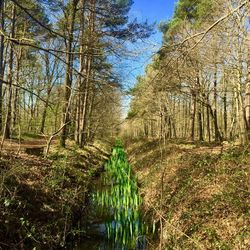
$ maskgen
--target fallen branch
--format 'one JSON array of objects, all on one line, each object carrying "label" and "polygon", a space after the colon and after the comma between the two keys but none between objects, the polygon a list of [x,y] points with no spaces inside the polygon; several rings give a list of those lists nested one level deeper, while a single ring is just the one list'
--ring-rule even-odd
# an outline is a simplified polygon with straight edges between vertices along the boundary
[{"label": "fallen branch", "polygon": [[47,158],[51,144],[52,141],[54,137],[60,133],[63,128],[71,122],[70,120],[69,122],[65,123],[55,132],[50,136],[47,142],[46,151],[45,149],[44,157]]}]

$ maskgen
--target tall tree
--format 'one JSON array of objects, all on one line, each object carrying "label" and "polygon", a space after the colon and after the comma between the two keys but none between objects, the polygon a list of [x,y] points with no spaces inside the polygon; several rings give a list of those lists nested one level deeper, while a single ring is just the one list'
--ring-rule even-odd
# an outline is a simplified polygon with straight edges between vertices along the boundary
[{"label": "tall tree", "polygon": [[2,80],[4,77],[4,35],[1,33],[4,32],[4,6],[4,0],[0,0],[0,131],[2,131],[3,115],[3,101],[2,96],[3,84]]},{"label": "tall tree", "polygon": [[66,145],[66,141],[68,134],[68,124],[70,121],[69,114],[70,104],[72,80],[73,52],[73,45],[74,37],[75,21],[77,8],[78,0],[71,0],[69,3],[65,12],[65,22],[64,27],[66,31],[65,35],[67,39],[65,39],[66,51],[67,52],[66,57],[66,68],[65,72],[64,89],[64,101],[62,121],[63,127],[60,140],[60,145],[63,147],[67,146]]},{"label": "tall tree", "polygon": [[[13,69],[14,65],[14,43],[11,43],[10,45],[9,60],[8,65],[9,63],[8,74],[8,96],[7,105],[6,118],[4,130],[4,138],[6,139],[10,139],[11,133],[11,129],[12,123],[11,125],[12,103],[12,88],[14,73]],[[16,6],[14,3],[12,7],[11,27],[11,38],[14,39],[15,39],[16,19]]]}]

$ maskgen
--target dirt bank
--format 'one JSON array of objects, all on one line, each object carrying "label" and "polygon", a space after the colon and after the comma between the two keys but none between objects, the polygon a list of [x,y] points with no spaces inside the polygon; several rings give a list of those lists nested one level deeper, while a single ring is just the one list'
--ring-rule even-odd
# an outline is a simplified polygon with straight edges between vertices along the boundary
[{"label": "dirt bank", "polygon": [[[127,150],[131,162],[138,177],[141,188],[141,192],[144,198],[144,203],[145,211],[150,214],[157,221],[159,238],[157,244],[161,244],[164,249],[250,249],[249,207],[250,201],[250,183],[249,179],[250,159],[250,154],[249,149],[231,147],[221,153],[221,147],[205,147],[189,144],[183,144],[169,143],[165,146],[156,141],[141,141],[139,140],[127,143]],[[156,250],[156,245],[151,248]]]},{"label": "dirt bank", "polygon": [[46,249],[57,248],[65,245],[66,241],[77,235],[82,230],[80,223],[84,214],[85,204],[85,196],[88,190],[89,183],[98,172],[107,158],[109,149],[106,145],[99,143],[86,147],[83,151],[72,145],[65,150],[55,146],[48,159],[29,155],[24,153],[18,154],[8,152],[2,153],[0,160],[0,245],[0,249],[33,249],[35,246],[38,249]]}]

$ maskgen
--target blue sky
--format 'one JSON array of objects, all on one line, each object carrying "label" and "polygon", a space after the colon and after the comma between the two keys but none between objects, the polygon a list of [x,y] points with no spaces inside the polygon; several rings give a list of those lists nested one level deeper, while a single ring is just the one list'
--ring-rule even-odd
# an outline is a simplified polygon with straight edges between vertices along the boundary
[{"label": "blue sky", "polygon": [[130,61],[127,62],[129,70],[127,71],[129,75],[127,79],[127,83],[124,85],[129,87],[134,84],[138,75],[143,75],[145,66],[149,64],[152,56],[160,47],[162,43],[162,34],[158,31],[157,27],[161,21],[167,21],[172,17],[176,1],[178,0],[134,0],[134,3],[131,9],[130,14],[131,19],[137,18],[139,21],[143,21],[148,20],[149,23],[156,23],[156,32],[149,38],[143,41],[139,42],[135,44],[130,47],[131,51],[138,54],[137,56]]},{"label": "blue sky", "polygon": [[[126,61],[125,72],[123,81],[123,85],[127,88],[131,87],[136,83],[136,76],[143,75],[145,66],[150,63],[151,56],[160,48],[162,41],[162,34],[156,29],[156,33],[149,38],[144,41],[129,46],[129,49],[133,52],[137,54],[133,59]],[[131,9],[130,14],[131,19],[137,18],[139,21],[143,21],[148,20],[149,23],[152,23],[156,22],[156,27],[161,21],[165,21],[171,18],[173,14],[175,4],[178,0],[134,0],[134,3]],[[130,98],[128,96],[124,102],[125,114],[127,111]]]},{"label": "blue sky", "polygon": [[165,20],[170,19],[173,13],[175,2],[177,2],[177,0],[134,0],[134,4],[133,5],[130,13],[133,15],[133,14],[137,14],[138,16],[139,17],[143,19],[147,19],[152,22],[156,21],[159,22],[162,20]]}]

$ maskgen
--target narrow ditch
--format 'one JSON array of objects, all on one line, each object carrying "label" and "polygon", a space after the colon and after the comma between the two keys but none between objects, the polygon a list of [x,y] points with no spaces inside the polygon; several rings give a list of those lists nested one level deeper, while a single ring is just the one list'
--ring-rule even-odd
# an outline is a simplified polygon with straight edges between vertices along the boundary
[{"label": "narrow ditch", "polygon": [[113,148],[111,157],[106,163],[104,167],[104,172],[91,184],[92,188],[89,197],[89,205],[87,211],[87,215],[88,219],[84,227],[84,237],[74,245],[73,249],[82,250],[88,249],[89,250],[103,250],[122,249],[126,250],[133,249],[143,250],[147,249],[147,236],[154,233],[154,225],[148,225],[144,219],[141,212],[142,199],[138,191],[137,181],[132,172],[131,166],[128,162],[127,157],[120,143],[116,143],[116,146]]}]

